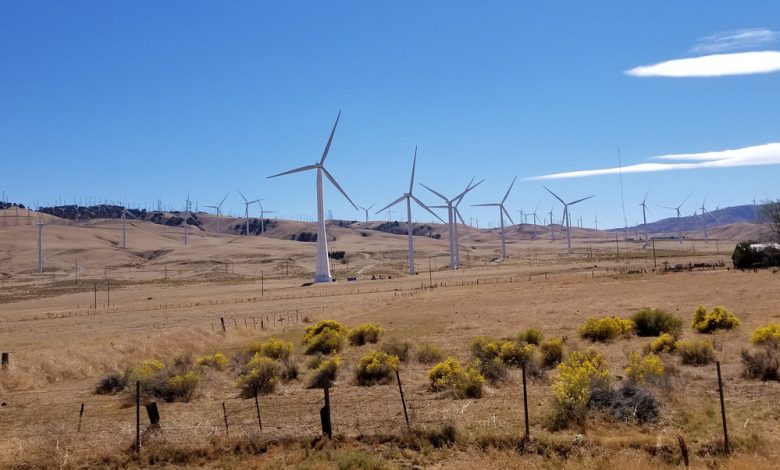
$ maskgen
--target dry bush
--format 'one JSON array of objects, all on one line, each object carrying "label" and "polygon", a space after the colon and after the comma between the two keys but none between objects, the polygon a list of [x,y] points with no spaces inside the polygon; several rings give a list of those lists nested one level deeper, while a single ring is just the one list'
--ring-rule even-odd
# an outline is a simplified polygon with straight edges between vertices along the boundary
[{"label": "dry bush", "polygon": [[359,346],[369,343],[377,343],[380,335],[384,332],[384,328],[380,325],[368,322],[359,325],[349,330],[348,334],[349,344]]},{"label": "dry bush", "polygon": [[482,388],[485,379],[480,372],[479,364],[475,362],[470,362],[465,370],[454,357],[449,357],[443,361],[437,364],[429,371],[429,378],[431,382],[431,390],[435,392],[446,392],[457,398],[480,398],[482,395]]},{"label": "dry bush", "polygon": [[253,343],[246,348],[247,353],[251,357],[257,354],[279,361],[289,358],[293,350],[293,343],[286,341],[273,338],[267,339],[269,340]]},{"label": "dry bush", "polygon": [[553,399],[552,404],[552,412],[547,421],[547,426],[553,430],[563,429],[573,422],[581,422],[585,417],[589,398],[593,390],[609,388],[610,376],[607,363],[599,352],[593,348],[584,352],[574,351],[562,362],[558,366],[558,376],[552,386]]},{"label": "dry bush", "polygon": [[605,342],[613,340],[621,336],[626,337],[631,335],[635,326],[632,321],[612,316],[614,317],[591,318],[586,320],[579,330],[581,336],[592,341]]},{"label": "dry bush", "polygon": [[705,365],[710,363],[715,360],[715,354],[712,342],[706,339],[701,340],[687,341],[677,341],[675,344],[675,349],[681,358],[683,364],[692,365]]},{"label": "dry bush", "polygon": [[693,329],[701,333],[710,333],[718,329],[724,329],[729,330],[739,326],[740,322],[731,312],[724,307],[720,306],[716,306],[708,313],[706,308],[700,305],[696,309],[693,315],[692,325]]},{"label": "dry bush", "polygon": [[550,368],[554,367],[563,360],[563,340],[560,338],[550,338],[540,344],[539,349],[541,353],[543,367]]},{"label": "dry bush", "polygon": [[635,323],[635,331],[638,336],[658,336],[665,332],[677,338],[681,332],[682,324],[682,320],[672,313],[656,308],[643,308],[632,314],[630,318]]},{"label": "dry bush", "polygon": [[195,360],[195,365],[198,367],[208,367],[220,370],[224,369],[228,363],[228,358],[224,354],[220,352],[215,353],[210,355],[206,354],[199,357]]},{"label": "dry bush", "polygon": [[596,408],[605,411],[617,420],[644,423],[651,423],[656,421],[660,412],[660,402],[648,391],[638,387],[632,383],[628,383],[616,390],[608,389],[598,389],[591,392],[588,404],[589,408]]},{"label": "dry bush", "polygon": [[539,346],[543,339],[543,336],[540,330],[533,328],[528,328],[527,330],[521,331],[517,334],[517,338],[519,342]]},{"label": "dry bush", "polygon": [[397,356],[401,362],[407,362],[410,358],[413,347],[411,343],[407,341],[403,341],[396,338],[390,338],[381,345],[380,349],[388,354]]},{"label": "dry bush", "polygon": [[780,352],[767,348],[762,348],[752,351],[744,349],[741,352],[741,360],[744,367],[744,377],[751,379],[755,379],[780,381]]},{"label": "dry bush", "polygon": [[644,356],[637,352],[632,352],[629,356],[629,364],[624,371],[631,382],[638,383],[644,382],[646,378],[652,379],[661,377],[665,372],[664,364],[660,357],[652,352],[645,355]]},{"label": "dry bush", "polygon": [[393,373],[398,370],[400,359],[394,355],[389,355],[388,353],[379,351],[371,351],[360,358],[356,367],[355,374],[356,383],[362,386],[387,383],[391,381],[393,377]]},{"label": "dry bush", "polygon": [[112,372],[102,377],[96,385],[95,388],[95,393],[100,395],[111,394],[115,394],[122,391],[127,385],[127,378],[120,372]]},{"label": "dry bush", "polygon": [[416,353],[417,361],[424,364],[432,364],[442,360],[444,357],[444,353],[440,347],[431,343],[420,343],[416,349]]}]

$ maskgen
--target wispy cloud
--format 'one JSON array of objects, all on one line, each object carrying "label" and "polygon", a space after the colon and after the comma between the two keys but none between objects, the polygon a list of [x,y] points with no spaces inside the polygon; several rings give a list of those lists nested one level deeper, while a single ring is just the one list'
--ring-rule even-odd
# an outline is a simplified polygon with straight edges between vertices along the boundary
[{"label": "wispy cloud", "polygon": [[690,51],[695,54],[710,54],[728,51],[750,49],[766,46],[776,40],[778,36],[777,32],[764,28],[756,28],[754,29],[741,29],[716,33],[699,39],[696,44]]},{"label": "wispy cloud", "polygon": [[711,77],[733,75],[741,75],[765,73],[780,71],[780,51],[758,51],[756,52],[748,52],[710,55],[691,58],[671,60],[655,64],[641,66],[625,71],[627,75],[639,77]]},{"label": "wispy cloud", "polygon": [[686,170],[708,168],[721,168],[780,164],[780,143],[771,143],[737,149],[700,153],[663,155],[654,157],[650,160],[663,160],[663,163],[650,162],[626,166],[621,168],[617,167],[591,170],[582,170],[531,177],[526,180],[543,180],[577,178],[592,176],[607,175],[622,173],[640,173],[679,170]]}]

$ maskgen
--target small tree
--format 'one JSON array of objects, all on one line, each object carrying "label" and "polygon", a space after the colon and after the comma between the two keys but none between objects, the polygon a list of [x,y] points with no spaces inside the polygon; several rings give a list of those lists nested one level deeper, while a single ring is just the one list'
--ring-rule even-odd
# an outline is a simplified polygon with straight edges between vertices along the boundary
[{"label": "small tree", "polygon": [[775,201],[769,200],[763,203],[760,208],[759,213],[761,221],[766,225],[767,225],[772,234],[773,240],[780,242],[780,200]]}]

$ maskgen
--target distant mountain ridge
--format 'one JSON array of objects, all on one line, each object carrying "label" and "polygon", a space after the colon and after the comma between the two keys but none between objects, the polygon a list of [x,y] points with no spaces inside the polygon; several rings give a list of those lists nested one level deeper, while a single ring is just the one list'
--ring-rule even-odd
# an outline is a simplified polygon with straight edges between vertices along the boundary
[{"label": "distant mountain ridge", "polygon": [[[713,210],[705,213],[706,222],[708,228],[724,225],[743,223],[758,223],[762,206],[749,204]],[[647,233],[677,233],[682,227],[682,231],[696,231],[703,230],[703,221],[701,213],[697,211],[696,215],[681,216],[679,220],[674,216],[647,223]],[[647,217],[655,215],[660,211],[666,212],[673,212],[668,209],[651,207]],[[628,228],[631,231],[644,232],[645,228],[642,223]],[[624,227],[608,229],[609,232],[619,232],[624,230]]]}]

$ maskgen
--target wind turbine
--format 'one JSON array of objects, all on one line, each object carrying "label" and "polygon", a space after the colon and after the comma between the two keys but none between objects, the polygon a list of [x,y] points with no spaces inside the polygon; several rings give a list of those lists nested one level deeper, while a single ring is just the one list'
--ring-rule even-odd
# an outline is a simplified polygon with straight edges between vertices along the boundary
[{"label": "wind turbine", "polygon": [[358,207],[365,212],[365,222],[368,223],[369,219],[369,213],[370,209],[374,207],[376,204],[376,202],[367,207],[359,206]]},{"label": "wind turbine", "polygon": [[502,259],[506,259],[506,242],[504,224],[504,214],[508,217],[513,226],[515,224],[505,207],[504,204],[515,182],[517,177],[515,176],[503,199],[497,203],[488,203],[471,205],[474,207],[479,206],[485,207],[489,206],[492,207],[499,207],[502,250]]},{"label": "wind turbine", "polygon": [[[121,215],[122,225],[122,248],[125,249],[127,248],[126,243],[126,216],[129,214],[132,218],[136,219],[136,218],[132,213],[128,212],[127,208],[123,206],[122,217]],[[186,224],[186,219],[185,222]]]},{"label": "wind turbine", "polygon": [[184,226],[184,245],[188,245],[188,223],[190,207],[190,195],[188,191],[187,198],[185,204],[185,208],[184,215],[185,213]]},{"label": "wind turbine", "polygon": [[474,179],[473,177],[466,190],[462,193],[457,199],[453,206],[454,217],[453,218],[453,230],[455,237],[455,254],[456,266],[460,267],[460,249],[457,220],[459,219],[464,226],[468,227],[460,213],[458,208],[464,197],[466,193],[480,184],[484,181],[484,179],[472,186],[471,185]]},{"label": "wind turbine", "polygon": [[245,235],[249,237],[249,218],[248,207],[252,204],[260,201],[263,199],[257,199],[252,201],[248,201],[246,197],[239,191],[241,190],[237,190],[237,191],[241,196],[244,200],[245,208],[245,222],[246,230]]},{"label": "wind turbine", "polygon": [[667,209],[676,211],[676,215],[678,220],[679,242],[682,246],[683,242],[682,229],[680,211],[681,207],[685,204],[692,194],[689,194],[683,201],[681,204],[676,207],[660,206]]},{"label": "wind turbine", "polygon": [[533,227],[534,225],[533,238],[536,239],[537,237],[537,220],[538,222],[537,212],[541,203],[541,200],[537,205],[535,209],[532,214],[533,218]]},{"label": "wind turbine", "polygon": [[646,202],[649,191],[645,196],[643,200],[639,205],[642,207],[643,217],[643,226],[645,238],[645,244],[649,243],[649,238],[647,228],[646,214],[646,210],[650,210],[647,207]]},{"label": "wind turbine", "polygon": [[705,196],[704,200],[703,200],[701,208],[700,208],[702,212],[702,220],[704,231],[705,244],[706,243],[708,243],[708,236],[707,223],[706,218],[707,212],[705,208],[706,196]]},{"label": "wind turbine", "polygon": [[460,215],[455,205],[460,203],[465,195],[467,193],[478,185],[482,183],[484,180],[472,186],[473,178],[465,190],[452,199],[448,199],[444,196],[427,186],[421,183],[421,185],[444,200],[447,205],[439,206],[430,206],[436,208],[446,208],[448,212],[449,250],[450,248],[450,268],[454,270],[459,268],[459,261],[456,218]]},{"label": "wind turbine", "polygon": [[596,197],[593,195],[583,198],[567,203],[545,186],[543,186],[546,190],[562,203],[564,207],[563,218],[566,224],[566,232],[568,253],[571,254],[572,253],[570,232],[570,215],[568,209],[569,206],[573,205],[591,198]]},{"label": "wind turbine", "polygon": [[258,206],[260,207],[261,215],[261,236],[264,232],[264,214],[267,213],[274,213],[277,211],[268,211],[264,210],[263,206],[258,201]]},{"label": "wind turbine", "polygon": [[551,241],[555,241],[554,228],[554,224],[553,213],[554,207],[551,207],[551,209],[549,213],[550,219],[549,218],[550,223],[550,227]]},{"label": "wind turbine", "polygon": [[[39,220],[37,225],[38,227],[38,242],[37,246],[38,250],[38,273],[43,273],[42,244],[42,232],[44,224],[42,216],[40,212],[38,212],[38,216]],[[36,212],[38,209],[36,206]]]},{"label": "wind turbine", "polygon": [[[429,212],[443,223],[445,222],[437,215],[425,204],[415,196],[413,194],[413,189],[416,165],[416,161],[417,147],[415,147],[409,190],[397,199],[376,212],[378,214],[403,201],[406,200],[407,212],[408,257],[409,271],[410,276],[416,274],[414,263],[413,228],[412,220],[411,203],[413,200],[422,208]],[[368,221],[367,210],[366,208],[366,221]]]},{"label": "wind turbine", "polygon": [[340,116],[340,110],[320,161],[316,163],[267,177],[272,178],[293,173],[311,170],[316,170],[317,209],[318,219],[317,247],[316,266],[314,282],[331,282],[332,280],[328,258],[326,233],[324,215],[323,189],[322,178],[323,172],[330,181],[344,196],[357,211],[358,209],[356,206],[324,166],[324,162],[328,154]]},{"label": "wind turbine", "polygon": [[211,205],[206,205],[203,207],[214,209],[217,217],[221,217],[221,207],[225,201],[229,193],[227,193],[219,204],[215,206]]}]

